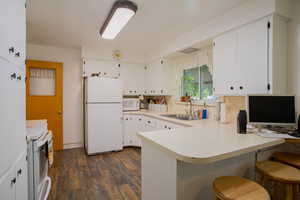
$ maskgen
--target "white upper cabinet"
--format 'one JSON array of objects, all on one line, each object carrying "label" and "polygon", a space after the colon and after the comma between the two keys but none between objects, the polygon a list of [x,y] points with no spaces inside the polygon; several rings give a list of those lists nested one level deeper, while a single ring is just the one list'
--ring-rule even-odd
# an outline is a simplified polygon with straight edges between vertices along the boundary
[{"label": "white upper cabinet", "polygon": [[234,79],[235,74],[237,69],[236,57],[237,53],[237,32],[228,32],[215,39],[214,43],[213,58],[214,65],[213,78],[213,82],[216,94],[231,94],[235,93],[237,85]]},{"label": "white upper cabinet", "polygon": [[268,36],[269,30],[268,28],[269,18],[266,18],[245,26],[237,30],[237,39],[238,43],[237,56],[237,74],[239,75],[237,78],[237,89],[241,91],[241,93],[260,94],[264,94],[268,93]]},{"label": "white upper cabinet", "polygon": [[170,93],[170,68],[166,60],[162,59],[160,59],[147,65],[145,72],[145,90],[144,94],[147,95],[169,95]]},{"label": "white upper cabinet", "polygon": [[83,71],[86,76],[96,75],[100,77],[118,78],[120,77],[120,73],[121,65],[118,61],[107,61],[88,59],[84,59],[83,64]]},{"label": "white upper cabinet", "polygon": [[17,65],[22,68],[24,67],[26,54],[25,56],[26,29],[25,4],[24,0],[8,0],[1,3],[0,12],[0,28],[1,26],[0,33],[0,57],[12,63]]},{"label": "white upper cabinet", "polygon": [[124,63],[125,64],[121,64],[121,79],[123,83],[123,94],[129,96],[139,95],[143,94],[144,88],[144,73],[145,69],[143,68],[146,67],[142,64]]},{"label": "white upper cabinet", "polygon": [[[213,73],[214,94],[219,95],[235,95],[258,94],[278,94],[286,92],[286,73],[287,69],[286,54],[286,30],[287,32],[286,22],[284,19],[276,16],[270,16],[246,25],[221,35],[214,40],[213,59],[214,70]],[[278,51],[281,51],[280,56],[274,56],[278,55]]]}]

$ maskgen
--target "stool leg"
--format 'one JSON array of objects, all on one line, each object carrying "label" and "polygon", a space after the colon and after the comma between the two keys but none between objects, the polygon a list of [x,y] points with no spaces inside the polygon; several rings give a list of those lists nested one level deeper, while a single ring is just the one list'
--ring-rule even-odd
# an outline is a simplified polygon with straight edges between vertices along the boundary
[{"label": "stool leg", "polygon": [[284,200],[294,200],[293,197],[293,193],[294,195],[293,190],[293,186],[294,185],[288,184],[286,186],[286,199]]}]

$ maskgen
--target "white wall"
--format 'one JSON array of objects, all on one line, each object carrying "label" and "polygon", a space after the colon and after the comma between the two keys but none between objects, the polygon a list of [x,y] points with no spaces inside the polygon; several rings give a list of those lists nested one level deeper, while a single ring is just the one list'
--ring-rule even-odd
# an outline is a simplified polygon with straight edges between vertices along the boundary
[{"label": "white wall", "polygon": [[[298,0],[292,0],[292,18],[288,26],[289,35],[288,38],[289,41],[288,46],[288,56],[289,76],[289,87],[291,92],[295,94],[299,97],[300,95],[300,1]],[[298,112],[300,112],[300,98],[298,98]]]},{"label": "white wall", "polygon": [[[82,58],[88,59],[92,59],[109,60],[109,61],[114,60],[113,58],[113,54],[116,49],[119,49],[117,48],[101,48],[89,47],[83,46],[81,49],[81,54]],[[120,50],[122,57],[121,62],[130,63],[145,63],[145,56],[142,52],[136,51],[135,53],[131,52],[127,52],[126,50]]]},{"label": "white wall", "polygon": [[27,59],[30,59],[46,61],[63,62],[63,126],[64,148],[69,148],[78,147],[82,146],[83,142],[83,128],[82,99],[82,95],[81,62],[81,52],[79,49],[61,48],[31,44],[27,44]]}]

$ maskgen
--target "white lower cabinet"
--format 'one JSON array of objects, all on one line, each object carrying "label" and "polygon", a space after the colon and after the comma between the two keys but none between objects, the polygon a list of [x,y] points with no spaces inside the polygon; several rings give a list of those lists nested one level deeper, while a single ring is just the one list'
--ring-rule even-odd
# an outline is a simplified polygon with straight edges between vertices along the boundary
[{"label": "white lower cabinet", "polygon": [[14,200],[15,198],[15,171],[14,169],[10,169],[9,171],[0,178],[0,199],[7,200]]},{"label": "white lower cabinet", "polygon": [[24,152],[12,167],[1,177],[0,178],[0,199],[7,200],[27,200],[28,198],[28,186],[27,173],[27,169],[26,152]]},{"label": "white lower cabinet", "polygon": [[27,152],[25,152],[19,159],[16,164],[15,168],[16,178],[16,189],[15,187],[16,193],[16,200],[27,200],[28,198],[28,179],[27,160]]},{"label": "white lower cabinet", "polygon": [[0,58],[0,81],[1,101],[0,108],[1,112],[0,121],[0,130],[3,140],[0,140],[0,177],[5,173],[18,158],[21,152],[23,152],[26,148],[25,120],[25,75],[23,70],[16,66]]},{"label": "white lower cabinet", "polygon": [[123,128],[124,140],[124,146],[135,146],[140,147],[141,143],[140,139],[137,135],[137,133],[142,132],[147,132],[166,129],[169,130],[184,127],[183,125],[179,125],[174,123],[168,122],[164,120],[161,120],[146,116],[129,114],[125,114],[123,118],[124,118]]},{"label": "white lower cabinet", "polygon": [[138,132],[140,132],[144,131],[144,124],[143,117],[140,115],[124,115],[124,146],[141,146],[141,142],[137,135]]}]

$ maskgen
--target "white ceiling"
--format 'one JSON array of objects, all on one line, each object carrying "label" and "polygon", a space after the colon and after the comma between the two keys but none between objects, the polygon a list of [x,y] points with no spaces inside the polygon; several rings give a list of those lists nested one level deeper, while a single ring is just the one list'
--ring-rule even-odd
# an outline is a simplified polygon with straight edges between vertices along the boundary
[{"label": "white ceiling", "polygon": [[233,7],[246,0],[134,0],[138,6],[138,11],[136,15],[126,26],[120,33],[115,40],[102,40],[99,34],[99,30],[113,4],[114,0],[28,0],[27,19],[27,39],[29,43],[66,47],[79,48],[83,46],[96,48],[111,49],[116,49],[144,55],[154,50],[162,45],[171,41],[182,34],[191,30],[213,18],[221,15]]}]

